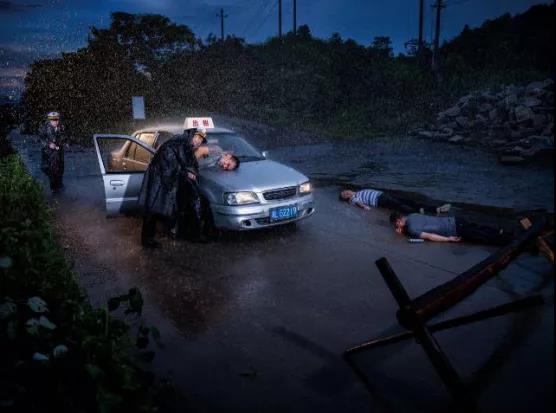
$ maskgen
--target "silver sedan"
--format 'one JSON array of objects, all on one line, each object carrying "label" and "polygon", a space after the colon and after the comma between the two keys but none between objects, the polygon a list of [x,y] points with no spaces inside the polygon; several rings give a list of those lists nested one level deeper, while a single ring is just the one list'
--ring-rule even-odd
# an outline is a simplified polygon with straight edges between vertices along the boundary
[{"label": "silver sedan", "polygon": [[[202,196],[207,203],[214,227],[235,230],[250,230],[294,222],[311,216],[315,211],[312,187],[307,177],[294,169],[266,158],[266,153],[258,150],[233,131],[221,128],[208,129],[207,141],[209,145],[216,147],[223,151],[230,151],[240,159],[241,163],[240,167],[233,171],[225,171],[218,167],[214,159],[203,160],[200,164],[199,188]],[[183,128],[172,126],[163,126],[136,131],[132,136],[108,134],[95,134],[93,139],[104,184],[107,214],[112,215],[137,209],[137,201],[144,174],[153,155],[158,147],[177,133],[181,133]]]}]

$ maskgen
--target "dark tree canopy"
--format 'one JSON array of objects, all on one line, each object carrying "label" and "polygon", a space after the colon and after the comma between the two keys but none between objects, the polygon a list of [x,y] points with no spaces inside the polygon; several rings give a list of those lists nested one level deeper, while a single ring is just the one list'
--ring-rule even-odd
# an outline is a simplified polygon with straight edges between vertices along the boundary
[{"label": "dark tree canopy", "polygon": [[393,56],[391,40],[388,36],[377,36],[368,48],[336,34],[325,40],[313,37],[307,25],[300,26],[295,36],[291,31],[280,39],[274,37],[261,44],[251,45],[236,36],[228,36],[223,42],[210,35],[205,44],[197,39],[188,27],[174,24],[164,16],[114,13],[109,29],[92,28],[88,46],[74,53],[67,53],[56,59],[36,61],[27,76],[23,102],[27,121],[36,126],[50,110],[60,110],[73,133],[88,141],[90,133],[105,131],[131,118],[131,95],[145,95],[148,117],[173,116],[210,111],[294,126],[313,128],[324,132],[339,131],[350,134],[375,132],[380,133],[403,131],[430,117],[455,97],[472,89],[508,83],[542,79],[553,74],[553,49],[554,5],[534,6],[526,13],[512,17],[506,14],[475,29],[465,28],[460,35],[441,47],[440,65],[443,75],[440,84],[430,71],[430,52],[428,44],[417,57],[415,41],[408,43],[408,55]]},{"label": "dark tree canopy", "polygon": [[466,25],[460,35],[443,45],[441,52],[449,61],[453,56],[468,69],[485,70],[514,70],[519,69],[548,70],[554,73],[554,23],[555,19],[554,4],[534,6],[524,13],[512,17],[508,13],[492,20],[488,20],[478,28],[471,29]]},{"label": "dark tree canopy", "polygon": [[371,53],[375,56],[380,57],[392,57],[393,53],[392,43],[390,37],[386,36],[378,36],[374,38],[374,39],[369,49]]},{"label": "dark tree canopy", "polygon": [[132,14],[121,12],[116,12],[111,14],[111,26],[107,29],[91,28],[91,36],[89,40],[89,48],[105,50],[110,44],[115,45],[123,51],[126,56],[134,62],[150,67],[154,62],[162,60],[168,56],[181,51],[193,49],[196,43],[195,35],[187,26],[174,24],[165,16],[150,14]]}]

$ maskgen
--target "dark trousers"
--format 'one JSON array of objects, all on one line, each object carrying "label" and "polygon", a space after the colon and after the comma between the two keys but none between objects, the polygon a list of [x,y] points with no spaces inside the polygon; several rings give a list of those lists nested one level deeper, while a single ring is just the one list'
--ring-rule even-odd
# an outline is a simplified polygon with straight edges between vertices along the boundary
[{"label": "dark trousers", "polygon": [[190,239],[194,240],[200,238],[202,231],[202,225],[201,202],[199,190],[196,182],[195,182],[188,179],[181,182],[178,192],[178,211],[176,219],[177,235],[180,238]]},{"label": "dark trousers", "polygon": [[50,185],[50,189],[53,191],[59,190],[59,189],[63,188],[63,174],[58,174],[54,175],[50,175],[49,177]]},{"label": "dark trousers", "polygon": [[143,221],[142,230],[141,236],[142,242],[154,240],[156,232],[157,215],[149,213],[145,213],[143,217]]},{"label": "dark trousers", "polygon": [[63,186],[64,162],[64,152],[62,148],[58,150],[54,150],[47,148],[43,148],[41,155],[42,156],[41,163],[41,168],[46,175],[48,176],[51,190],[54,191],[61,189]]},{"label": "dark trousers", "polygon": [[402,200],[386,193],[382,193],[378,198],[377,203],[378,207],[394,210],[402,213],[407,214],[419,212],[422,207],[426,213],[436,213],[436,207],[431,207],[420,205],[413,201],[409,200]]},{"label": "dark trousers", "polygon": [[495,245],[504,246],[511,242],[514,238],[513,233],[508,232],[501,228],[495,228],[474,223],[465,220],[461,218],[456,218],[456,227],[457,235],[461,237],[464,241]]}]

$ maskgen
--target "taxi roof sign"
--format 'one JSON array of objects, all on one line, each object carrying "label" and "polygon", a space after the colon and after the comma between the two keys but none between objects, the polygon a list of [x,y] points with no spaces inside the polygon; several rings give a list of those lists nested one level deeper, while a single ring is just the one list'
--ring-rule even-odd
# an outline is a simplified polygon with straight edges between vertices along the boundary
[{"label": "taxi roof sign", "polygon": [[184,129],[202,128],[209,129],[210,129],[214,128],[214,124],[213,121],[211,117],[186,117],[185,120],[184,125]]}]

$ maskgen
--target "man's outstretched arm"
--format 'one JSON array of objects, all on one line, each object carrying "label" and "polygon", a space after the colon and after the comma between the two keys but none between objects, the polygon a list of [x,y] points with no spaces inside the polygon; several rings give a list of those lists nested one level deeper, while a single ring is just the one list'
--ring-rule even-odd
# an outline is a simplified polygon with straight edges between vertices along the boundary
[{"label": "man's outstretched arm", "polygon": [[423,232],[419,234],[419,238],[430,241],[441,242],[457,242],[461,241],[461,238],[456,236],[451,236],[447,237],[432,233]]},{"label": "man's outstretched arm", "polygon": [[354,204],[358,207],[366,210],[370,210],[371,208],[369,206],[365,204],[360,201],[355,201]]}]

